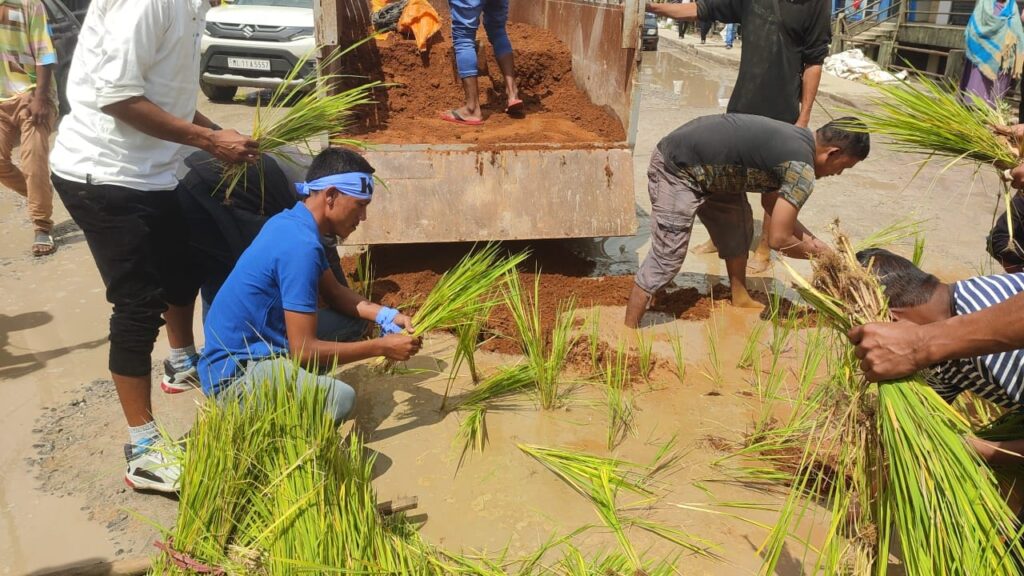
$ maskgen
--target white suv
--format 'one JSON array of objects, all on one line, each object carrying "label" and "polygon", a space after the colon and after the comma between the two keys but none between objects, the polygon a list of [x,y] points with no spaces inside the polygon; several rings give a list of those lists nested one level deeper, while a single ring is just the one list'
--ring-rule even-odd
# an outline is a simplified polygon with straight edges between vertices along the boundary
[{"label": "white suv", "polygon": [[221,101],[233,99],[239,87],[273,88],[277,87],[300,59],[311,57],[305,65],[304,74],[314,74],[314,60],[311,56],[315,46],[313,0],[237,0],[208,10],[206,27],[201,44],[201,89],[210,100]]}]

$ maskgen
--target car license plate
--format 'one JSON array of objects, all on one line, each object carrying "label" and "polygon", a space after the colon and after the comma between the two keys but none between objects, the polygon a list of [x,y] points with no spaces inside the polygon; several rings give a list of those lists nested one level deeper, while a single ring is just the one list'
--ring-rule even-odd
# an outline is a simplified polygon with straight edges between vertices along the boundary
[{"label": "car license plate", "polygon": [[231,68],[252,70],[265,71],[270,71],[271,69],[270,61],[265,59],[236,58],[230,57],[228,59],[228,67]]}]

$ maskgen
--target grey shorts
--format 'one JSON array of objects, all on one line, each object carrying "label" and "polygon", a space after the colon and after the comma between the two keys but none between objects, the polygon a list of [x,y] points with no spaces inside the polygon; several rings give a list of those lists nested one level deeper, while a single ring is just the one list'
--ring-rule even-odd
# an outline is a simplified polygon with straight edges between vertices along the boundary
[{"label": "grey shorts", "polygon": [[702,195],[698,187],[683,177],[673,174],[666,169],[661,152],[655,147],[648,170],[648,187],[652,205],[651,218],[651,245],[649,253],[641,264],[636,277],[636,284],[648,294],[652,294],[671,282],[678,273],[685,259],[695,217],[699,219],[707,229],[722,259],[731,259],[747,255],[754,234],[752,211],[744,191]]}]

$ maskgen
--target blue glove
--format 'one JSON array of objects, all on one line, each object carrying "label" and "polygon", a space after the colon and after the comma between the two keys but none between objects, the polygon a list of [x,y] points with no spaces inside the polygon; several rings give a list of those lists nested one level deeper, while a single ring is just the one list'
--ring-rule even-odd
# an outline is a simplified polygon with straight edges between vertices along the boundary
[{"label": "blue glove", "polygon": [[393,321],[400,312],[396,309],[382,306],[376,317],[375,321],[381,329],[381,336],[401,333],[404,329]]}]

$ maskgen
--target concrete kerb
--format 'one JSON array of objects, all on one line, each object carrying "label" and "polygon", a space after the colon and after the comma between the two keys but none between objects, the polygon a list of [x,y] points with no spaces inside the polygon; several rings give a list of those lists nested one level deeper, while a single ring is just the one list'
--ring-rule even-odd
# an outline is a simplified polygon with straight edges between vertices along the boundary
[{"label": "concrete kerb", "polygon": [[[819,87],[818,99],[826,98],[836,105],[849,108],[866,109],[868,105],[868,100],[874,93],[873,89],[866,85],[854,81],[838,78],[823,71],[821,83]],[[741,45],[735,49],[726,51],[721,43],[709,40],[708,44],[702,45],[696,42],[678,38],[674,30],[659,29],[660,42],[669,42],[674,47],[684,52],[692,54],[705,61],[734,68],[739,68]]]}]

